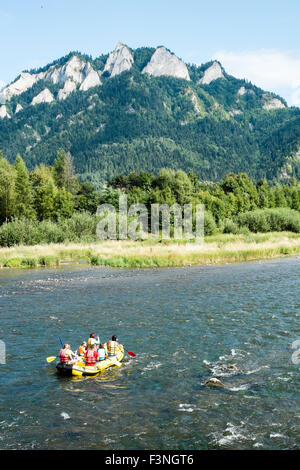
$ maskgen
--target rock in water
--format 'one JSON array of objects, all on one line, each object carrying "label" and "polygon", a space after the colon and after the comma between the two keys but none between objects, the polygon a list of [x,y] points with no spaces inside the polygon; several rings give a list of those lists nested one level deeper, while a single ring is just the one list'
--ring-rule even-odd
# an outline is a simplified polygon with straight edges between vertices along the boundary
[{"label": "rock in water", "polygon": [[210,379],[206,381],[205,385],[210,386],[222,388],[226,387],[225,386],[220,380],[214,377],[211,377]]},{"label": "rock in water", "polygon": [[147,73],[153,76],[161,76],[163,75],[190,80],[189,73],[186,65],[175,55],[171,53],[164,47],[158,47],[152,56],[150,62],[146,65],[142,71],[142,73]]},{"label": "rock in water", "polygon": [[238,370],[235,364],[229,365],[224,365],[223,363],[222,368],[223,370],[232,371],[232,370],[234,371]]}]

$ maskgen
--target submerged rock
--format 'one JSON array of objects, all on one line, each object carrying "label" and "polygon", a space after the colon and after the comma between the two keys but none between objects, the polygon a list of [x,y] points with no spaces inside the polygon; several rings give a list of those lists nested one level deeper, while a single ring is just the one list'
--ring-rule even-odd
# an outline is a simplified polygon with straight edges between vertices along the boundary
[{"label": "submerged rock", "polygon": [[235,364],[229,365],[224,365],[223,363],[222,368],[222,369],[228,371],[233,371],[231,370],[235,371],[238,370],[238,369]]},{"label": "submerged rock", "polygon": [[206,381],[205,384],[205,385],[210,386],[221,388],[223,388],[226,386],[220,380],[214,377],[212,377]]}]

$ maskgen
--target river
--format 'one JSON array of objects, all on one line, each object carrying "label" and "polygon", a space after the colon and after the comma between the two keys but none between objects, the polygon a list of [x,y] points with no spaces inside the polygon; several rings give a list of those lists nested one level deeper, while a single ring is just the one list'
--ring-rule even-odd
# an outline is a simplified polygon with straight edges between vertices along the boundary
[{"label": "river", "polygon": [[[31,270],[1,270],[0,275],[0,339],[6,343],[7,364],[0,364],[0,449],[299,449],[299,366],[292,361],[292,343],[300,337],[300,258],[296,258],[215,266],[146,270],[115,269],[67,266],[59,269]],[[59,353],[58,335],[74,349],[94,331],[105,341],[115,333],[126,348],[135,352],[136,358],[127,357],[122,368],[111,368],[100,377],[78,378],[60,377],[55,370],[55,363],[47,364],[44,358]],[[224,382],[225,389],[205,387],[205,381],[214,375]],[[238,371],[223,372],[222,365],[235,363]]]}]

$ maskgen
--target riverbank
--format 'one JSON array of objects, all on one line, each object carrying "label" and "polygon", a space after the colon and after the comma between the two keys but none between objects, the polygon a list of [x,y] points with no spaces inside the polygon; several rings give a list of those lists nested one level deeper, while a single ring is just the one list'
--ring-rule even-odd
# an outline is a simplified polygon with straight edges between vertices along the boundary
[{"label": "riverbank", "polygon": [[300,235],[289,232],[273,232],[267,233],[249,234],[245,235],[221,234],[205,237],[205,243],[201,245],[183,240],[179,241],[169,240],[159,241],[150,239],[145,241],[117,240],[100,241],[95,243],[69,244],[56,244],[0,248],[0,268],[20,268],[53,267],[58,266],[63,263],[70,263],[80,261],[84,261],[92,265],[134,268],[187,266],[192,265],[229,263],[267,259],[283,256],[300,254]]}]

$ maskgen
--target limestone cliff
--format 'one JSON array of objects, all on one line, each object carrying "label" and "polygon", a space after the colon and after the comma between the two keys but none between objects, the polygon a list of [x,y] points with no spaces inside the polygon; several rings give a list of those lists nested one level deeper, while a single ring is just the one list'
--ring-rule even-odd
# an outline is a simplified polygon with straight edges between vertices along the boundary
[{"label": "limestone cliff", "polygon": [[276,98],[274,98],[268,97],[266,102],[264,103],[263,108],[266,110],[271,110],[284,108],[286,107],[282,101]]},{"label": "limestone cliff", "polygon": [[80,90],[82,91],[86,91],[91,88],[96,86],[101,85],[101,81],[98,74],[94,69],[90,70],[83,82],[81,83]]},{"label": "limestone cliff", "polygon": [[33,99],[31,103],[31,105],[34,105],[42,103],[49,103],[53,101],[54,99],[53,95],[52,94],[49,89],[46,88],[36,96]]},{"label": "limestone cliff", "polygon": [[59,90],[58,95],[58,100],[62,100],[66,98],[69,94],[76,90],[76,84],[72,79],[68,79],[65,83],[63,88]]},{"label": "limestone cliff", "polygon": [[219,63],[215,61],[209,68],[205,70],[203,77],[200,79],[198,83],[203,85],[207,85],[211,83],[211,82],[220,78],[220,79],[224,79],[225,78],[221,67]]},{"label": "limestone cliff", "polygon": [[106,72],[112,77],[121,73],[127,70],[130,70],[134,61],[132,54],[128,47],[124,45],[119,41],[114,51],[110,53],[105,65],[103,72]]},{"label": "limestone cliff", "polygon": [[6,117],[8,118],[12,117],[8,114],[7,109],[5,105],[1,105],[3,106],[0,106],[0,118],[2,119]]},{"label": "limestone cliff", "polygon": [[161,76],[163,75],[190,80],[189,73],[186,65],[179,59],[175,55],[170,53],[165,47],[159,47],[154,53],[151,58],[150,62],[146,65],[142,71],[142,73],[147,73],[153,76]]}]

